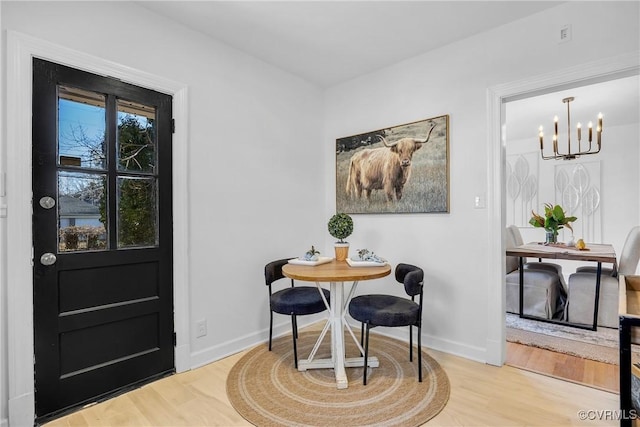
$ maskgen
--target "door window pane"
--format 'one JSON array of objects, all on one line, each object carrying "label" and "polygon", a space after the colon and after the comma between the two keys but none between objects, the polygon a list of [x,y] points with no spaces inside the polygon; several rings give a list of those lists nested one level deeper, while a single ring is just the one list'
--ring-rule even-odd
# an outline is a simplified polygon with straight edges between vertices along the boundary
[{"label": "door window pane", "polygon": [[103,250],[107,248],[106,211],[106,176],[102,174],[59,171],[58,176],[58,246],[59,252]]},{"label": "door window pane", "polygon": [[105,120],[105,95],[80,89],[64,86],[58,86],[58,164],[62,166],[74,166],[86,168],[101,169],[106,169]]},{"label": "door window pane", "polygon": [[157,219],[156,186],[155,178],[125,177],[119,177],[117,182],[118,192],[117,207],[118,217],[117,221],[118,237],[118,248],[129,247],[144,247],[157,245]]},{"label": "door window pane", "polygon": [[154,173],[156,161],[155,119],[156,113],[155,108],[133,102],[118,100],[117,105],[118,124],[117,133],[117,140],[118,170],[132,172],[136,171]]}]

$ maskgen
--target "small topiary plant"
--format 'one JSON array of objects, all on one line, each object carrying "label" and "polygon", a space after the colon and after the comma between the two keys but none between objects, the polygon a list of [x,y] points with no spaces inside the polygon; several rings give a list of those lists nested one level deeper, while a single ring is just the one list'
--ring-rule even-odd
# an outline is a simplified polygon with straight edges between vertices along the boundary
[{"label": "small topiary plant", "polygon": [[351,235],[353,231],[353,221],[351,217],[347,214],[343,213],[337,213],[331,217],[328,223],[328,230],[331,236],[332,236],[340,241],[337,243],[345,243],[344,239]]}]

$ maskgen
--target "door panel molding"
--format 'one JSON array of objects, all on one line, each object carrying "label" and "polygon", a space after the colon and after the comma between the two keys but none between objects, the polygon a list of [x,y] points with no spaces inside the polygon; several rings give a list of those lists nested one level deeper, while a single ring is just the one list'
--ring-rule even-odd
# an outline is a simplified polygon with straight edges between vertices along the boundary
[{"label": "door panel molding", "polygon": [[93,73],[117,78],[128,83],[173,95],[173,110],[176,127],[173,137],[173,203],[174,315],[174,326],[177,336],[175,351],[176,372],[181,372],[190,369],[190,335],[188,317],[189,274],[187,266],[188,240],[187,138],[188,90],[185,84],[138,70],[13,31],[7,31],[7,104],[13,107],[7,110],[6,168],[7,186],[6,202],[8,210],[7,223],[7,241],[12,243],[3,267],[7,279],[8,381],[9,425],[32,425],[35,418],[33,352],[34,348],[33,329],[33,294],[31,208],[31,161],[32,59],[35,57]]}]

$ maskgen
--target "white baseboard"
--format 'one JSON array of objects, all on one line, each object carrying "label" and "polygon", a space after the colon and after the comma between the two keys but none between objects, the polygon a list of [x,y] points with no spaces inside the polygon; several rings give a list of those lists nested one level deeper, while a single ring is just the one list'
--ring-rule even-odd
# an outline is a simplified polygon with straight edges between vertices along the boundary
[{"label": "white baseboard", "polygon": [[8,425],[12,427],[33,427],[35,420],[35,410],[34,405],[35,399],[34,394],[28,393],[12,398],[10,398],[8,402],[9,410],[9,416]]},{"label": "white baseboard", "polygon": [[190,363],[191,359],[189,352],[189,345],[180,345],[175,347],[175,367],[177,373],[183,372],[191,369]]},{"label": "white baseboard", "polygon": [[[268,328],[213,346],[191,353],[190,358],[190,369],[194,369],[224,358],[255,346],[262,343],[266,343],[268,339]],[[287,317],[286,321],[275,324],[274,321],[273,339],[291,333],[291,325],[290,318]],[[298,318],[298,326],[299,330],[307,326],[322,320],[322,315],[312,315]]]},{"label": "white baseboard", "polygon": [[[483,363],[487,363],[487,352],[485,348],[467,345],[454,341],[444,339],[423,334],[422,337],[422,343],[423,349],[428,348]],[[384,328],[376,328],[375,332],[387,336],[408,342],[408,333],[406,328]],[[355,327],[352,325],[353,330],[356,331]],[[414,336],[414,345],[416,344]]]},{"label": "white baseboard", "polygon": [[496,366],[502,366],[506,357],[506,346],[504,345],[505,341],[499,341],[487,339],[486,363]]},{"label": "white baseboard", "polygon": [[428,336],[423,335],[423,345],[432,349],[465,358],[471,360],[483,363],[487,363],[487,350],[484,348],[461,343],[427,335]]},{"label": "white baseboard", "polygon": [[[224,358],[264,342],[268,341],[268,328],[260,331],[195,352],[191,353],[190,362],[190,369],[194,369]],[[423,335],[422,346],[482,363],[491,363],[488,354],[487,349],[427,335]],[[408,342],[406,328],[375,328],[377,333]],[[274,326],[273,338],[291,333],[290,323],[286,322]],[[313,319],[312,316],[308,316],[305,323],[298,322],[301,329],[320,320],[317,318]],[[360,329],[359,325],[351,325],[354,333],[358,334]]]}]

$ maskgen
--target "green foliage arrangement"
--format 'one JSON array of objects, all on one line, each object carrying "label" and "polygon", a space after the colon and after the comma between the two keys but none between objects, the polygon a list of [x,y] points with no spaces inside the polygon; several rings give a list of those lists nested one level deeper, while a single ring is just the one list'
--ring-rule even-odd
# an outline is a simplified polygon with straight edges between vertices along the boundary
[{"label": "green foliage arrangement", "polygon": [[568,228],[573,231],[572,227],[570,223],[576,221],[578,217],[572,216],[566,216],[566,215],[563,209],[560,205],[553,205],[549,203],[545,203],[545,212],[544,217],[532,211],[532,217],[528,223],[535,227],[543,227],[547,232],[552,233],[556,237],[559,230],[566,226]]},{"label": "green foliage arrangement", "polygon": [[345,243],[344,239],[351,235],[353,231],[353,221],[351,217],[347,214],[343,213],[337,213],[331,217],[328,223],[328,230],[331,236],[335,238],[339,239],[339,243]]},{"label": "green foliage arrangement", "polygon": [[312,257],[316,255],[318,255],[321,253],[312,245],[310,250],[307,251],[306,254],[307,255],[310,257]]}]

